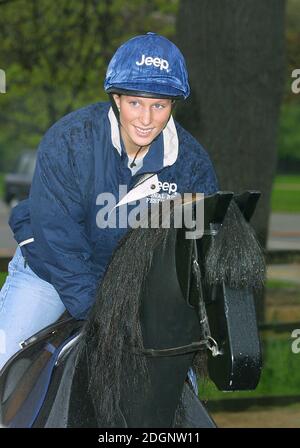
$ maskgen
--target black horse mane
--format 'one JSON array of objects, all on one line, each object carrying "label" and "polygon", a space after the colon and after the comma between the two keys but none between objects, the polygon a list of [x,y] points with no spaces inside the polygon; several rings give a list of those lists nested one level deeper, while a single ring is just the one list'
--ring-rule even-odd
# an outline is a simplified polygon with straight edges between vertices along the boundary
[{"label": "black horse mane", "polygon": [[[173,200],[170,209],[170,228],[143,228],[131,229],[120,242],[114,253],[98,292],[96,300],[85,325],[79,347],[79,355],[87,364],[89,376],[89,392],[93,402],[97,420],[104,426],[110,426],[115,424],[117,416],[121,416],[120,403],[121,381],[130,383],[131,387],[138,387],[138,377],[144,376],[144,388],[149,382],[146,365],[146,358],[135,353],[143,349],[142,335],[139,312],[143,286],[151,265],[155,248],[160,245],[165,244],[170,233],[176,231],[172,225],[172,218],[174,211]],[[225,224],[220,232],[220,238],[216,238],[211,251],[206,261],[207,266],[206,275],[210,284],[217,283],[221,280],[230,280],[233,286],[253,287],[261,283],[263,259],[258,245],[253,233],[248,225],[244,225],[244,219],[237,206],[233,205],[228,211],[229,215],[229,226]],[[242,256],[244,261],[243,269],[237,268]],[[230,250],[233,234],[235,235],[233,252]],[[255,276],[259,271],[260,277],[255,282]],[[195,366],[199,368],[199,356]],[[255,238],[255,248],[251,250]],[[224,254],[224,246],[229,254]],[[252,275],[253,266],[256,272]]]},{"label": "black horse mane", "polygon": [[[80,354],[85,354],[90,376],[89,391],[93,401],[97,419],[101,424],[109,426],[116,421],[116,415],[120,414],[119,404],[120,400],[120,386],[122,380],[130,382],[131,387],[138,387],[137,380],[140,375],[144,376],[146,388],[148,381],[145,356],[133,355],[132,350],[139,351],[143,349],[142,335],[139,314],[141,295],[144,281],[150,268],[155,248],[165,243],[170,232],[175,232],[174,228],[143,228],[131,229],[118,244],[111,261],[107,269],[88,320],[84,327],[79,350]],[[171,217],[174,212],[171,204]],[[126,371],[126,376],[121,374]]]}]

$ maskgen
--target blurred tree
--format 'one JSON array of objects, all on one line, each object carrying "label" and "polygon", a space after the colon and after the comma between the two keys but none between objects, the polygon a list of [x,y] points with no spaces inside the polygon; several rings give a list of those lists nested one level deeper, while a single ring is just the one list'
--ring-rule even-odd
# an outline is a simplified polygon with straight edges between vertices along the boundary
[{"label": "blurred tree", "polygon": [[[289,33],[299,33],[300,31],[300,7],[299,0],[287,0],[286,23],[286,29],[287,29]],[[298,50],[300,53],[300,48]]]},{"label": "blurred tree", "polygon": [[243,0],[226,0],[222,2],[187,0],[180,2],[177,27],[178,42],[188,61],[192,91],[191,99],[184,104],[179,111],[180,120],[208,149],[214,161],[222,189],[237,191],[248,189],[258,189],[263,193],[254,220],[261,241],[265,246],[267,235],[271,188],[276,165],[276,144],[279,110],[282,98],[284,65],[284,0]]},{"label": "blurred tree", "polygon": [[294,103],[298,102],[299,96],[295,95],[291,90],[291,75],[292,71],[296,68],[300,69],[300,0],[287,0],[286,17],[286,47],[287,53],[286,76],[286,80],[284,101],[287,103],[294,102]]},{"label": "blurred tree", "polygon": [[47,0],[0,0],[0,68],[5,70],[7,81],[7,93],[0,96],[0,171],[7,167],[10,161],[15,158],[15,153],[26,147],[36,147],[42,135],[50,125],[62,116],[79,107],[106,98],[102,90],[103,81],[107,65],[115,49],[124,41],[136,34],[154,31],[170,36],[174,32],[177,0],[172,0],[167,3],[163,0],[132,0],[128,3],[121,0],[64,0],[51,2]]},{"label": "blurred tree", "polygon": [[287,61],[285,75],[285,82],[284,97],[280,117],[279,140],[279,147],[277,171],[281,173],[299,173],[300,167],[300,129],[299,125],[300,119],[300,110],[299,105],[300,97],[300,93],[296,94],[291,90],[291,84],[295,79],[290,76],[294,69],[300,69],[300,0],[287,0],[286,23],[286,54]]},{"label": "blurred tree", "polygon": [[[188,62],[192,92],[191,98],[178,111],[178,117],[183,124],[209,150],[215,165],[221,189],[238,192],[248,189],[261,191],[262,195],[252,222],[263,246],[266,246],[272,185],[277,160],[277,149],[276,145],[279,113],[284,82],[284,26],[285,0],[226,0],[219,2],[208,0],[186,0],[180,2],[177,25],[178,43],[186,57]],[[258,313],[262,321],[264,316],[264,302],[260,299]]]}]

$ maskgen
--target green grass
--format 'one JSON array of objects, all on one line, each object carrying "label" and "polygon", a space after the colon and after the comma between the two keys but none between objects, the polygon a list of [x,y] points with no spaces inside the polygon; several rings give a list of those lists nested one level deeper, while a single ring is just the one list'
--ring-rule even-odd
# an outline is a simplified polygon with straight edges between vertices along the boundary
[{"label": "green grass", "polygon": [[271,279],[267,279],[266,282],[266,288],[269,289],[288,289],[295,288],[300,289],[300,285],[297,283],[289,280]]},{"label": "green grass", "polygon": [[300,353],[296,354],[292,352],[291,348],[293,340],[290,334],[286,334],[277,336],[269,336],[263,343],[263,367],[260,381],[256,389],[252,391],[230,392],[225,393],[217,390],[216,386],[211,381],[207,380],[199,384],[199,395],[203,400],[220,399],[226,399],[252,397],[267,396],[294,395],[299,395],[300,391]]},{"label": "green grass", "polygon": [[272,212],[300,213],[300,176],[294,175],[289,176],[277,176],[273,187],[272,196]]},{"label": "green grass", "polygon": [[300,213],[300,191],[288,190],[273,189],[272,196],[272,212],[296,213]]},{"label": "green grass", "polygon": [[0,288],[1,288],[5,281],[5,279],[7,275],[7,273],[5,272],[0,272]]},{"label": "green grass", "polygon": [[275,179],[275,186],[279,186],[282,184],[298,184],[300,187],[300,175],[277,175]]}]

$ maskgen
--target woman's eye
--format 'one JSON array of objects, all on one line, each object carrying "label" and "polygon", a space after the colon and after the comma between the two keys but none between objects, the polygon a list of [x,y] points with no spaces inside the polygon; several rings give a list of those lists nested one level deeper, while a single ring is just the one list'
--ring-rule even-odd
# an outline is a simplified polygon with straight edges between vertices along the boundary
[{"label": "woman's eye", "polygon": [[154,108],[157,109],[164,109],[165,107],[165,105],[161,104],[154,104]]}]

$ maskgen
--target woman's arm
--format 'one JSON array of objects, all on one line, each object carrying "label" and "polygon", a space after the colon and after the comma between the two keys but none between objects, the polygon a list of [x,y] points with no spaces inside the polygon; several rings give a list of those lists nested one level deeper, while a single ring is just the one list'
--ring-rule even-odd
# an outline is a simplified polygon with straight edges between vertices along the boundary
[{"label": "woman's arm", "polygon": [[67,137],[61,131],[55,124],[45,135],[39,147],[36,168],[30,192],[29,205],[31,224],[36,249],[40,258],[49,274],[50,282],[57,291],[68,311],[77,319],[84,319],[95,298],[95,294],[97,283],[97,277],[92,260],[92,250],[84,227],[85,211],[80,189],[80,182],[76,170],[76,163]]}]

